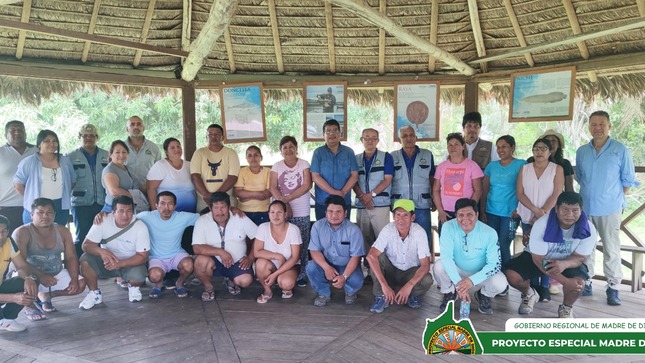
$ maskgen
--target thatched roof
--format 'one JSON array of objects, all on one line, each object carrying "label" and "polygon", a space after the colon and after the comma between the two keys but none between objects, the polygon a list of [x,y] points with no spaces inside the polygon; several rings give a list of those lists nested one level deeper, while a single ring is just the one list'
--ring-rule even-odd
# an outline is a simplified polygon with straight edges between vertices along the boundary
[{"label": "thatched roof", "polygon": [[[642,92],[645,78],[645,0],[254,0],[217,0],[213,9],[213,1],[189,0],[0,0],[0,75],[143,86],[180,87],[198,76],[197,88],[215,87],[223,82],[263,81],[266,88],[301,88],[304,80],[347,80],[350,87],[361,87],[360,91],[349,96],[369,100],[391,97],[388,92],[395,80],[432,79],[447,85],[462,85],[470,79],[485,84],[485,96],[504,98],[508,93],[508,75],[514,71],[558,65],[576,65],[578,72],[577,88],[587,97],[597,94],[610,97],[618,93]],[[21,92],[17,82],[3,76],[0,92]],[[458,100],[464,89],[444,89],[452,100]],[[58,86],[62,92],[74,86]],[[174,79],[176,75],[183,76],[184,81]]]}]

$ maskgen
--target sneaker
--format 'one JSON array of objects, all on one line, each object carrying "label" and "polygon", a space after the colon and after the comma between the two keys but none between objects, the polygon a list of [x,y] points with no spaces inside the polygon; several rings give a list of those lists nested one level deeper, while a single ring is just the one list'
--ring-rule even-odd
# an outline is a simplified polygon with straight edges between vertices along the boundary
[{"label": "sneaker", "polygon": [[585,286],[581,294],[581,296],[592,296],[593,294],[592,290],[592,286],[591,282],[587,282],[586,281]]},{"label": "sneaker", "polygon": [[345,294],[345,304],[348,305],[352,305],[356,303],[357,299],[357,294]]},{"label": "sneaker", "polygon": [[539,296],[539,302],[547,302],[551,301],[551,298],[550,293],[547,287],[541,286],[539,286],[535,288]]},{"label": "sneaker", "polygon": [[370,312],[375,313],[381,313],[383,312],[385,308],[389,307],[389,303],[386,301],[384,296],[375,296],[374,302],[373,303],[370,308]]},{"label": "sneaker", "polygon": [[174,279],[164,279],[163,282],[163,287],[169,290],[172,290],[176,288],[176,280]]},{"label": "sneaker", "polygon": [[3,330],[11,332],[20,332],[26,330],[26,327],[12,319],[0,319],[0,330]]},{"label": "sneaker", "polygon": [[493,310],[490,301],[491,303],[490,298],[486,296],[481,293],[481,290],[478,290],[475,294],[475,299],[478,303],[478,311],[483,314],[487,315],[491,315],[493,314]]},{"label": "sneaker", "polygon": [[142,294],[140,291],[140,287],[136,286],[129,286],[128,289],[128,293],[129,301],[132,302],[138,302],[142,300]]},{"label": "sneaker", "polygon": [[504,291],[496,295],[496,297],[503,297],[508,296],[509,289],[509,285],[507,285]]},{"label": "sneaker", "polygon": [[548,290],[551,295],[556,295],[560,294],[560,290],[558,286],[554,284],[551,284]]},{"label": "sneaker", "polygon": [[607,303],[608,305],[617,306],[622,304],[621,299],[620,299],[618,290],[614,289],[608,287],[606,291],[607,299]]},{"label": "sneaker", "polygon": [[440,310],[443,311],[444,311],[449,301],[454,301],[456,298],[456,292],[452,291],[454,292],[443,294],[443,298],[441,303],[440,306]]},{"label": "sneaker", "polygon": [[558,310],[558,318],[574,318],[573,311],[572,312],[573,307],[564,305],[565,304],[560,304]]},{"label": "sneaker", "polygon": [[410,296],[407,304],[410,308],[415,309],[419,309],[421,306],[421,302],[419,297],[417,296]]},{"label": "sneaker", "polygon": [[330,302],[331,299],[332,298],[320,295],[314,299],[314,306],[322,307],[326,306],[328,302]]},{"label": "sneaker", "polygon": [[308,283],[307,278],[305,277],[302,278],[297,280],[297,285],[300,287],[306,287]]},{"label": "sneaker", "polygon": [[539,297],[538,293],[532,288],[531,290],[533,291],[533,295],[529,296],[523,294],[521,295],[522,301],[518,309],[518,313],[521,314],[529,314],[531,313],[536,302],[538,301]]},{"label": "sneaker", "polygon": [[97,304],[101,304],[102,302],[102,296],[101,292],[97,293],[93,291],[91,289],[84,299],[79,305],[79,308],[82,309],[88,310],[95,306]]}]

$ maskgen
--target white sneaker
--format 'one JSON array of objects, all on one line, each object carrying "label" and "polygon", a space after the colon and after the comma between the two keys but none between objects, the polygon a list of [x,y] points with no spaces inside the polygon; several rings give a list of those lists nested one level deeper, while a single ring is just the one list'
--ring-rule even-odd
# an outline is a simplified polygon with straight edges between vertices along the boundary
[{"label": "white sneaker", "polygon": [[12,319],[0,319],[0,330],[3,330],[11,332],[20,332],[26,330],[26,327]]},{"label": "white sneaker", "polygon": [[132,302],[138,302],[142,300],[142,294],[140,291],[140,287],[136,286],[130,286],[128,287],[129,301]]},{"label": "white sneaker", "polygon": [[98,294],[91,290],[89,292],[84,299],[79,305],[79,308],[82,309],[88,310],[95,306],[97,304],[101,304],[102,302],[102,294],[99,292]]}]

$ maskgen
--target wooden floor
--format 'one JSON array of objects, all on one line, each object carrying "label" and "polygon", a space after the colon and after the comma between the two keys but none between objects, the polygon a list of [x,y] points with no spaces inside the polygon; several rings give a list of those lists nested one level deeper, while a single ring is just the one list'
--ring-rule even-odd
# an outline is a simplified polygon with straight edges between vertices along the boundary
[{"label": "wooden floor", "polygon": [[[378,314],[371,314],[368,309],[372,301],[371,284],[361,289],[357,305],[345,306],[342,291],[335,291],[330,304],[323,308],[312,306],[314,294],[310,287],[297,289],[292,300],[282,300],[276,290],[273,299],[264,305],[256,304],[255,299],[262,289],[257,282],[237,296],[228,295],[221,284],[217,285],[217,299],[213,302],[202,302],[199,298],[202,286],[193,287],[189,298],[178,300],[171,291],[166,291],[160,300],[147,299],[148,288],[143,288],[144,300],[139,303],[128,303],[127,293],[110,281],[101,281],[104,303],[88,311],[81,311],[77,306],[86,293],[73,297],[56,298],[53,302],[59,311],[50,314],[46,321],[28,322],[22,313],[18,321],[28,326],[28,331],[19,333],[0,332],[0,362],[139,362],[143,361],[166,362],[190,361],[195,362],[418,362],[422,361],[483,362],[619,362],[645,361],[638,357],[578,356],[485,356],[462,357],[447,356],[429,357],[424,355],[421,340],[426,318],[434,318],[439,312],[440,293],[434,286],[424,298],[424,306],[419,310],[412,310],[405,306],[393,306]],[[643,306],[644,292],[630,293],[627,286],[621,287],[622,307],[610,307],[605,302],[604,283],[597,280],[594,284],[594,296],[580,299],[574,310],[577,317],[645,317]],[[511,289],[510,295],[493,300],[494,316],[485,316],[476,311],[474,302],[471,319],[478,331],[503,331],[506,319],[515,317],[520,299],[519,292]],[[556,295],[551,303],[538,303],[532,317],[555,317],[561,295]]]}]

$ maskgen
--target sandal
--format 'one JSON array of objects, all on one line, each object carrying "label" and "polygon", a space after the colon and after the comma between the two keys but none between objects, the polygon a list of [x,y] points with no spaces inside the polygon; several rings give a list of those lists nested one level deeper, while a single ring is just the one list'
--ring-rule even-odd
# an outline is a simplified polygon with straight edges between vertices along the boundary
[{"label": "sandal", "polygon": [[174,291],[177,297],[180,298],[184,298],[188,296],[188,292],[186,288],[182,287],[176,287]]},{"label": "sandal", "polygon": [[162,292],[161,288],[155,287],[151,289],[149,293],[149,298],[153,299],[157,299],[161,297]]},{"label": "sandal", "polygon": [[52,305],[51,301],[37,301],[33,303],[38,309],[39,310],[44,313],[48,313],[57,311],[57,309]]},{"label": "sandal", "polygon": [[32,309],[34,310],[27,310],[24,312],[28,320],[34,322],[32,321],[37,321],[46,320],[47,318],[45,314],[36,309]]},{"label": "sandal", "polygon": [[119,282],[118,278],[115,278],[114,282],[121,288],[127,290],[128,288],[128,282],[122,279]]},{"label": "sandal", "polygon": [[268,302],[272,297],[272,295],[264,295],[263,293],[256,299],[257,303],[264,304]]},{"label": "sandal", "polygon": [[206,302],[211,301],[213,301],[215,298],[215,292],[213,291],[204,291],[201,296],[201,300]]},{"label": "sandal", "polygon": [[241,292],[241,288],[237,285],[235,285],[231,286],[228,279],[224,279],[224,282],[223,282],[229,293],[233,295],[239,295]]},{"label": "sandal", "polygon": [[283,290],[282,293],[282,298],[285,299],[289,299],[293,297],[293,293],[292,290]]}]

